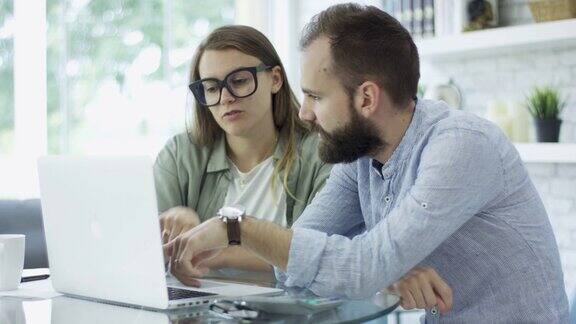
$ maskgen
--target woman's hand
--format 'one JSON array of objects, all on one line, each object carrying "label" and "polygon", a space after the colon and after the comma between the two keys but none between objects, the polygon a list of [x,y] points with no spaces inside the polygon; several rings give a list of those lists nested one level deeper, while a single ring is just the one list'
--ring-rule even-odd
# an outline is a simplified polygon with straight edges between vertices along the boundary
[{"label": "woman's hand", "polygon": [[196,278],[204,276],[209,270],[204,263],[215,257],[224,249],[228,246],[228,240],[226,224],[217,218],[212,218],[197,226],[183,233],[167,243],[163,245],[165,255],[169,256],[170,264],[170,268],[173,275],[186,285],[199,287],[200,283]]},{"label": "woman's hand", "polygon": [[[177,206],[166,211],[160,215],[160,224],[161,228],[162,244],[165,244],[171,241],[179,235],[197,226],[201,223],[199,216],[193,209],[182,206]],[[169,256],[164,252],[165,265],[169,262]]]},{"label": "woman's hand", "polygon": [[201,223],[199,216],[193,209],[182,206],[177,206],[166,211],[160,215],[160,221],[162,237],[162,243],[165,244],[181,234],[197,226]]}]

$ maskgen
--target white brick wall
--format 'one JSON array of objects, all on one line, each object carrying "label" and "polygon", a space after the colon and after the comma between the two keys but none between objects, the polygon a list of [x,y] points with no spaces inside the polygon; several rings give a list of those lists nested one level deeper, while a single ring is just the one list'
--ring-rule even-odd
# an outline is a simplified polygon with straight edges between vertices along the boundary
[{"label": "white brick wall", "polygon": [[568,95],[568,105],[561,116],[564,121],[561,132],[561,141],[572,142],[576,140],[576,49],[569,49],[565,50],[544,50],[503,55],[492,57],[473,58],[432,63],[422,60],[422,83],[426,86],[444,82],[452,78],[464,94],[465,109],[482,114],[484,113],[487,102],[491,100],[516,101],[523,101],[527,92],[534,86],[553,85],[559,88],[563,95]]},{"label": "white brick wall", "polygon": [[[464,93],[465,109],[484,116],[487,101],[495,99],[523,101],[526,93],[534,86],[550,84],[558,86],[569,98],[569,104],[561,116],[564,120],[561,132],[561,142],[576,142],[576,48],[561,50],[547,50],[513,53],[491,57],[447,61],[433,64],[422,62],[422,84],[427,85],[452,78]],[[571,296],[576,287],[576,164],[528,164],[527,168],[546,206],[559,245],[567,292]],[[502,25],[515,25],[533,22],[526,0],[501,0],[499,6]],[[299,1],[303,25],[314,14],[334,3],[344,1],[327,0]],[[379,1],[360,1],[377,5]]]},{"label": "white brick wall", "polygon": [[527,167],[532,179],[542,198],[550,219],[559,246],[565,279],[566,290],[570,298],[576,290],[576,164],[528,164]]}]

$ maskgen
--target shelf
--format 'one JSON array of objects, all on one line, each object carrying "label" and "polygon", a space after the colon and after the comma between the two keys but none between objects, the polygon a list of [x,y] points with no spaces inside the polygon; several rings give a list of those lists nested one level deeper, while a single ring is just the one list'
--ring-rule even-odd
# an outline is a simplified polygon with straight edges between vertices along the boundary
[{"label": "shelf", "polygon": [[515,143],[516,148],[519,152],[521,157],[524,162],[533,163],[576,163],[576,143]]},{"label": "shelf", "polygon": [[416,41],[420,56],[423,60],[440,60],[465,57],[480,56],[488,53],[492,55],[527,50],[565,48],[576,48],[576,18],[556,21],[498,28],[427,39]]}]

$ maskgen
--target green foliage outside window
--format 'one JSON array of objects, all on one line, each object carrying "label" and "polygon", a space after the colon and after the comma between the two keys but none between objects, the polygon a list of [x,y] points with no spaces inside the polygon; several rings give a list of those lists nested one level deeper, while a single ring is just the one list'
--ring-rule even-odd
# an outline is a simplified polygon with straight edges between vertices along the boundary
[{"label": "green foliage outside window", "polygon": [[13,93],[14,89],[13,76],[13,37],[10,25],[10,21],[12,20],[13,6],[12,0],[0,0],[0,154],[9,154],[13,148],[14,118],[14,98]]},{"label": "green foliage outside window", "polygon": [[[171,87],[183,86],[187,82],[190,60],[195,47],[208,31],[220,25],[233,23],[234,0],[191,1],[187,0],[123,0],[119,1],[97,0],[79,0],[73,1],[47,0],[47,17],[48,29],[47,41],[48,147],[50,153],[60,153],[66,150],[61,144],[63,122],[61,107],[69,107],[68,130],[71,137],[77,132],[81,132],[85,119],[84,108],[93,101],[103,84],[111,84],[124,92],[128,76],[128,72],[137,60],[151,56],[156,63],[146,67],[145,76],[139,82],[164,82]],[[144,133],[148,128],[143,125],[140,129]],[[169,15],[165,15],[167,8],[171,8]],[[73,142],[69,151],[74,151]]]}]

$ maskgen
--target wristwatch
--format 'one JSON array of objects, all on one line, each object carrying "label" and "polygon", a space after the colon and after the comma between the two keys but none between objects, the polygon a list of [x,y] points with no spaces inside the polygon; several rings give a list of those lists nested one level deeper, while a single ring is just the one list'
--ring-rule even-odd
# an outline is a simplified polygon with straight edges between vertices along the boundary
[{"label": "wristwatch", "polygon": [[245,215],[245,208],[241,206],[227,206],[220,208],[217,214],[220,220],[227,224],[227,232],[229,245],[241,245],[240,223]]}]

